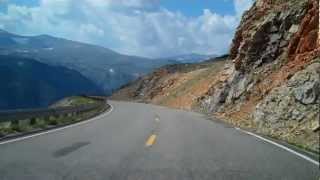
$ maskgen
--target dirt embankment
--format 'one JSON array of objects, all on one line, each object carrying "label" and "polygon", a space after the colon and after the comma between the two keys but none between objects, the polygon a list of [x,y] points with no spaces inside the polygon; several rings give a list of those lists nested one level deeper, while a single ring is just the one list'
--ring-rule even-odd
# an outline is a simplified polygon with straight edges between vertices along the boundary
[{"label": "dirt embankment", "polygon": [[199,98],[209,93],[211,87],[227,78],[227,74],[223,74],[225,69],[232,67],[232,62],[225,56],[223,57],[214,59],[198,64],[184,64],[170,65],[163,67],[148,75],[124,87],[112,95],[112,98],[119,100],[133,100],[167,106],[175,108],[191,110],[195,107]]}]

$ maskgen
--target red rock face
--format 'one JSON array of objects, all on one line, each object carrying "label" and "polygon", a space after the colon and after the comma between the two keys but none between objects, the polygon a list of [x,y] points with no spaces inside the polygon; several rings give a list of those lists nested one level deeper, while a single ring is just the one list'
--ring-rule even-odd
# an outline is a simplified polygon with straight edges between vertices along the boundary
[{"label": "red rock face", "polygon": [[267,8],[258,8],[257,6],[253,6],[244,16],[242,20],[241,25],[239,26],[232,43],[231,45],[230,52],[230,58],[234,60],[235,68],[239,71],[242,67],[243,60],[247,54],[247,52],[252,43],[252,39],[250,39],[250,34],[247,34],[249,30],[254,28],[254,23],[256,22],[267,13]]},{"label": "red rock face", "polygon": [[[286,83],[288,79],[297,72],[305,68],[306,65],[317,56],[320,57],[320,49],[317,43],[319,28],[319,7],[318,0],[257,0],[254,6],[244,15],[233,40],[230,51],[230,57],[233,61],[235,69],[246,79],[254,79],[250,90],[242,94],[242,99],[246,98],[246,100],[241,100],[241,98],[234,98],[229,102],[234,103],[244,102],[251,104],[252,109],[254,109],[254,104],[265,97],[272,89],[280,86]],[[229,87],[234,87],[235,91],[228,92],[231,93],[238,91],[239,83],[235,81],[230,83]]]},{"label": "red rock face", "polygon": [[289,49],[288,54],[291,59],[295,58],[298,54],[301,54],[316,50],[319,47],[317,43],[318,36],[319,30],[319,6],[318,2],[314,0],[310,0],[309,3],[306,15],[304,17],[300,25],[300,29],[299,30],[295,35],[289,45]]},{"label": "red rock face", "polygon": [[[241,71],[245,71],[253,69],[253,66],[256,66],[276,60],[279,55],[284,52],[288,55],[289,59],[293,59],[303,54],[308,57],[308,53],[313,54],[319,51],[315,50],[320,47],[317,43],[319,30],[319,5],[317,0],[305,0],[306,3],[302,6],[298,8],[293,8],[291,4],[296,2],[277,0],[257,0],[255,5],[244,15],[240,26],[239,26],[232,43],[230,51],[230,58],[233,60],[236,70]],[[289,29],[293,25],[299,25],[298,31],[291,36]],[[291,17],[283,17],[287,14],[282,12],[288,12]],[[269,21],[265,22],[267,16]],[[278,35],[279,39],[274,40]],[[286,39],[289,35],[290,39]]]}]

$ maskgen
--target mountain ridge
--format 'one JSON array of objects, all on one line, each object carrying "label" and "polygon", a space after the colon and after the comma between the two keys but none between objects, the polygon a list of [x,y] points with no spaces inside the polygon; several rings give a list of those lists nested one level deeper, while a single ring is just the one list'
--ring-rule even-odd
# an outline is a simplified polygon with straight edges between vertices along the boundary
[{"label": "mountain ridge", "polygon": [[21,36],[3,30],[0,34],[0,54],[5,55],[10,55],[31,58],[50,65],[57,65],[67,67],[67,68],[76,70],[86,77],[94,82],[106,91],[106,94],[110,94],[114,89],[135,79],[141,75],[149,72],[155,68],[171,62],[172,61],[156,60],[135,56],[123,55],[104,47],[55,37],[47,35],[31,36]]},{"label": "mountain ridge", "polygon": [[14,56],[0,55],[0,80],[1,84],[0,91],[0,110],[9,109],[14,109],[33,108],[46,107],[52,103],[62,98],[75,95],[84,94],[91,95],[89,94],[96,95],[103,94],[103,91],[92,82],[76,71],[59,66],[51,66],[29,58],[23,58]]}]

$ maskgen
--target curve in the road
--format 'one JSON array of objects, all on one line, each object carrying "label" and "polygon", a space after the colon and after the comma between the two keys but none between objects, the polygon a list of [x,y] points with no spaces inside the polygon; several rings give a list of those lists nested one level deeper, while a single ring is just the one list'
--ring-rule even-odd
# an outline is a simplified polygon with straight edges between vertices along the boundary
[{"label": "curve in the road", "polygon": [[[136,103],[120,102],[111,101],[113,111],[97,117],[92,120],[50,132],[55,132],[37,136],[13,143],[5,143],[0,146],[0,180],[7,180],[61,180],[75,179],[80,180],[103,180],[107,179],[116,180],[138,179],[145,180],[173,180],[178,179],[195,180],[252,180],[286,179],[295,180],[307,179],[314,180],[320,177],[319,167],[312,163],[283,149],[249,135],[218,121],[207,120],[203,115],[196,113],[170,109],[163,107]],[[150,141],[151,146],[146,146],[149,137]]]}]

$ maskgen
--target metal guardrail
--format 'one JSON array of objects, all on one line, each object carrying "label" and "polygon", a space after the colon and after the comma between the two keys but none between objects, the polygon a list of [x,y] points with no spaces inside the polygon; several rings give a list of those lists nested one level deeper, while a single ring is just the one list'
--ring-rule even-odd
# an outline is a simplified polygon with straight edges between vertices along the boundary
[{"label": "metal guardrail", "polygon": [[13,121],[30,119],[35,118],[40,118],[64,116],[66,115],[71,116],[84,113],[95,110],[103,109],[104,108],[108,108],[108,106],[106,98],[102,97],[94,96],[84,96],[98,101],[95,103],[82,105],[66,107],[49,108],[33,109],[14,110],[0,111],[0,123]]}]

